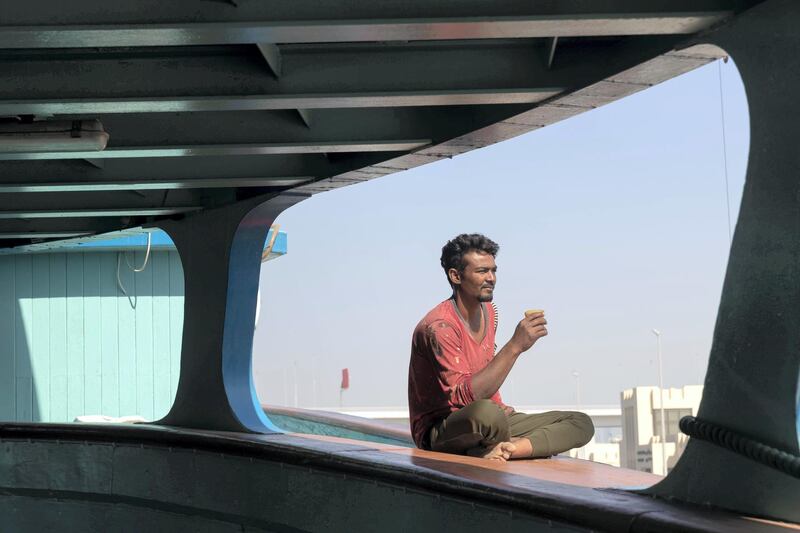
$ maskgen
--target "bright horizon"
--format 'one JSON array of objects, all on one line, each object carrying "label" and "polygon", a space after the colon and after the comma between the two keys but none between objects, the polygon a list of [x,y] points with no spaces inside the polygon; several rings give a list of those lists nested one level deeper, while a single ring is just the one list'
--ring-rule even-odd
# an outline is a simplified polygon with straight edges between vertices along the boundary
[{"label": "bright horizon", "polygon": [[[506,343],[525,308],[545,308],[551,333],[520,358],[500,392],[510,405],[575,405],[575,371],[580,373],[581,405],[618,405],[620,392],[629,387],[658,384],[654,327],[662,332],[665,387],[703,384],[729,248],[729,236],[720,105],[720,62],[716,62],[611,104],[525,135],[450,159],[314,196],[283,213],[276,222],[288,235],[288,255],[263,265],[261,279],[262,309],[254,344],[254,378],[261,403],[295,405],[295,375],[299,407],[338,407],[341,368],[350,370],[350,389],[344,393],[344,407],[405,407],[411,330],[427,311],[450,294],[438,260],[442,245],[458,233],[481,232],[500,244],[496,300],[499,310],[498,347]],[[721,65],[731,222],[735,226],[743,186],[749,140],[749,126],[743,85],[732,62]]]}]

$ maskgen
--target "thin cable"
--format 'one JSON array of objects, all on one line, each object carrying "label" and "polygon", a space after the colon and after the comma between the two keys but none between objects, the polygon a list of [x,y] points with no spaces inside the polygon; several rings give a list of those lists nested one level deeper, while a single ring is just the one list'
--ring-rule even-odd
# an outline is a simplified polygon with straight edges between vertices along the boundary
[{"label": "thin cable", "polygon": [[721,123],[723,147],[723,156],[726,198],[729,236],[729,245],[732,245],[732,232],[731,211],[729,189],[729,179],[728,174],[727,151],[725,118],[722,77],[722,58],[718,62],[719,94],[721,117]]},{"label": "thin cable", "polygon": [[141,267],[137,268],[132,265],[128,260],[127,255],[125,257],[126,263],[130,269],[137,273],[141,272],[145,269],[148,262],[149,257],[151,248],[151,235],[152,235],[149,231],[147,234],[147,244],[145,257]]},{"label": "thin cable", "polygon": [[[151,240],[152,232],[147,232],[147,244],[145,256],[141,267],[137,268],[130,263],[126,254],[125,260],[128,267],[135,273],[142,272],[147,266],[151,249]],[[136,300],[129,295],[123,284],[120,275],[121,257],[125,252],[118,252],[117,261],[117,286],[128,299],[129,303],[134,310],[136,307]]]},{"label": "thin cable", "polygon": [[118,252],[117,257],[117,273],[116,271],[117,279],[117,286],[121,291],[127,298],[132,308],[135,309],[136,307],[136,301],[132,299],[126,290],[121,280],[120,273],[121,260],[121,256],[123,252]]}]

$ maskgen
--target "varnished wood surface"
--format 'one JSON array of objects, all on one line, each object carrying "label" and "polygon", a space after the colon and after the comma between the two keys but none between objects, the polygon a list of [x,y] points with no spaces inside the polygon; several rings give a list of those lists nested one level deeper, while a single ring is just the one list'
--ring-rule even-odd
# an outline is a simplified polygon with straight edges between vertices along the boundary
[{"label": "varnished wood surface", "polygon": [[770,520],[761,519],[745,517],[745,519],[754,523],[763,524],[779,527],[784,529],[791,530],[800,531],[800,524],[793,524],[782,522],[778,522]]},{"label": "varnished wood surface", "polygon": [[[576,487],[572,490],[599,489],[607,495],[615,489],[637,489],[647,487],[661,480],[661,476],[568,457],[559,457],[509,461],[504,463],[471,457],[440,453],[328,436],[297,434],[296,437],[345,446],[363,446],[370,449],[362,454],[366,459],[382,455],[392,457],[396,465],[414,467],[423,471],[430,470],[462,480],[469,480],[500,491],[529,492],[533,498],[542,487],[542,482]],[[674,509],[670,512],[648,509],[650,498],[640,496],[635,500],[629,502],[628,513],[632,524],[638,516],[651,513],[653,517],[660,514],[659,524],[662,528],[651,531],[728,531],[737,532],[800,531],[800,525],[757,518],[740,516],[710,509],[699,509],[691,506],[684,509]],[[575,513],[592,512],[575,506]],[[553,495],[557,498],[560,491],[553,491]]]},{"label": "varnished wood surface", "polygon": [[335,437],[303,434],[296,436],[312,439],[345,444],[358,444],[388,453],[398,454],[407,457],[411,461],[415,459],[425,459],[438,462],[443,470],[454,472],[453,465],[468,465],[477,470],[458,469],[460,475],[467,475],[476,479],[488,477],[480,475],[482,470],[486,470],[536,479],[592,488],[641,488],[651,486],[663,477],[653,474],[615,467],[595,462],[565,457],[555,457],[547,459],[532,459],[501,462],[459,455],[447,454],[374,443],[368,443]]}]

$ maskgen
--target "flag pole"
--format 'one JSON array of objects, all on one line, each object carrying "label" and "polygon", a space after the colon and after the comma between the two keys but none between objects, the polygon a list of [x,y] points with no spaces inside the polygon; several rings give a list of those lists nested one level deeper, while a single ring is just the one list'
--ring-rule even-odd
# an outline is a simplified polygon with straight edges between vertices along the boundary
[{"label": "flag pole", "polygon": [[342,371],[339,399],[339,407],[341,408],[343,404],[343,392],[349,388],[349,369],[345,367]]}]

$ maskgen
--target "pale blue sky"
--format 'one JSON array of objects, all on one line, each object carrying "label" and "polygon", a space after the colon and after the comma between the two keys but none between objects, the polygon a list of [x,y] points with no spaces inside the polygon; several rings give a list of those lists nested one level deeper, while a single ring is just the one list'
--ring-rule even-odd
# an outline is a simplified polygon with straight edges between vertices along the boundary
[{"label": "pale blue sky", "polygon": [[[500,311],[498,345],[506,343],[525,308],[545,308],[551,333],[520,358],[502,392],[507,403],[514,405],[575,404],[574,370],[580,371],[582,404],[617,404],[621,390],[637,385],[657,384],[656,343],[651,328],[662,330],[665,385],[699,384],[703,382],[729,247],[719,88],[719,63],[714,63],[612,104],[523,136],[457,157],[312,197],[283,213],[277,221],[288,234],[288,254],[262,267],[262,311],[254,345],[255,382],[262,402],[294,404],[296,373],[299,406],[338,406],[341,368],[350,368],[351,387],[344,395],[344,406],[405,406],[410,339],[414,326],[428,310],[450,294],[439,260],[442,244],[461,232],[482,232],[500,244],[496,301]],[[730,199],[734,226],[744,180],[749,140],[747,109],[743,86],[733,63],[722,64]]]}]

